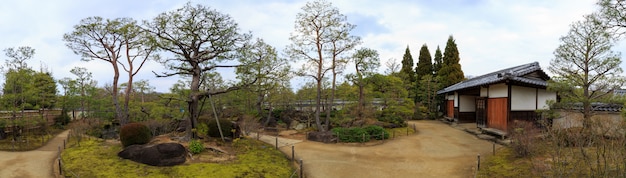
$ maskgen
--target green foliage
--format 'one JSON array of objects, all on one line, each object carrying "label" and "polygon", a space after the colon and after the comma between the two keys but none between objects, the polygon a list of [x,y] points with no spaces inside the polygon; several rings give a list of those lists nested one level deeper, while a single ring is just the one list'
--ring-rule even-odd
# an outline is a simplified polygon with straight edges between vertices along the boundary
[{"label": "green foliage", "polygon": [[383,128],[379,126],[373,125],[362,127],[355,127],[349,128],[337,127],[330,130],[338,137],[339,141],[344,142],[367,142],[373,139],[380,140],[389,138],[389,132]]},{"label": "green foliage", "polygon": [[204,151],[204,147],[203,143],[202,143],[198,140],[191,140],[189,143],[189,149],[191,153],[196,154],[200,153],[200,152]]},{"label": "green foliage", "polygon": [[364,126],[363,128],[372,138],[377,140],[388,139],[389,137],[389,132],[382,127],[374,125]]},{"label": "green foliage", "polygon": [[409,84],[415,81],[415,74],[413,68],[414,64],[413,59],[408,46],[407,47],[403,56],[403,58],[401,62],[402,65],[399,76],[400,76],[404,83],[409,83]]},{"label": "green foliage", "polygon": [[438,71],[442,68],[443,62],[443,57],[440,49],[438,45],[436,50],[433,61],[433,71],[435,76],[438,76]]},{"label": "green foliage", "polygon": [[331,131],[338,137],[339,141],[344,142],[367,142],[371,139],[369,133],[365,130],[363,128],[355,127],[351,128],[347,128],[337,127],[338,128],[333,128]]},{"label": "green foliage", "polygon": [[151,139],[152,135],[150,130],[146,125],[138,123],[128,123],[121,127],[120,132],[120,142],[121,140],[123,146],[126,147],[135,144],[144,144],[148,143]]},{"label": "green foliage", "polygon": [[66,111],[64,110],[62,110],[60,115],[54,117],[55,124],[56,126],[60,126],[67,125],[70,121],[70,117]]},{"label": "green foliage", "polygon": [[205,123],[200,123],[196,126],[195,130],[196,128],[196,133],[199,135],[203,136],[207,136],[209,133],[209,128],[207,124]]},{"label": "green foliage", "polygon": [[414,115],[414,109],[413,111],[414,105],[409,101],[405,101],[400,104],[391,105],[379,112],[378,116],[378,120],[384,122],[390,123],[394,125],[396,126],[394,127],[402,127],[406,126],[406,120],[412,118]]},{"label": "green foliage", "polygon": [[441,84],[446,87],[459,82],[465,80],[465,77],[460,65],[459,60],[460,62],[459,52],[456,45],[455,41],[451,35],[450,35],[446,44],[443,56],[443,64],[438,72],[438,77],[442,77]]},{"label": "green foliage", "polygon": [[[219,121],[223,135],[225,136],[223,137],[233,137],[233,133],[231,132],[233,128],[233,125],[231,121],[226,119],[219,119]],[[214,137],[218,138],[221,137],[217,123],[215,119],[211,119],[207,122],[208,130],[208,136],[210,137]]]},{"label": "green foliage", "polygon": [[124,159],[119,159],[116,155],[121,149],[120,145],[112,145],[106,142],[100,142],[95,140],[83,141],[80,146],[69,148],[63,151],[62,155],[64,171],[65,176],[96,177],[164,177],[232,177],[289,177],[293,171],[290,165],[290,163],[280,151],[273,149],[266,144],[255,140],[242,139],[238,139],[232,143],[238,154],[237,161],[233,162],[219,164],[217,163],[195,163],[170,167],[156,167],[138,163]]},{"label": "green foliage", "polygon": [[421,47],[419,55],[417,66],[415,70],[416,70],[416,81],[421,81],[424,76],[429,75],[433,75],[433,70],[432,59],[430,53],[426,44],[425,44]]}]

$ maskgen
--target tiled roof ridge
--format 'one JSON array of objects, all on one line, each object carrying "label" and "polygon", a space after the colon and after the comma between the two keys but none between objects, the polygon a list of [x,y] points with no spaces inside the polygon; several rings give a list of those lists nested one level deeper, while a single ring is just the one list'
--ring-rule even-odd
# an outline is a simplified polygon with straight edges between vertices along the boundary
[{"label": "tiled roof ridge", "polygon": [[452,85],[441,90],[437,93],[443,93],[457,90],[465,88],[473,87],[500,81],[507,79],[523,80],[524,81],[534,83],[534,84],[545,85],[545,81],[541,81],[529,79],[522,76],[542,69],[537,61],[525,64],[507,68],[496,71],[475,77],[469,79]]}]

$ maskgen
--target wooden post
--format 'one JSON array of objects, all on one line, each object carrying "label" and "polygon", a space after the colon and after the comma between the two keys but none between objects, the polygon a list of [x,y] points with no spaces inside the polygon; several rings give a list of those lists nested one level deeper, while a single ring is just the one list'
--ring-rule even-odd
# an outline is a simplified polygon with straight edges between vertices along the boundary
[{"label": "wooden post", "polygon": [[61,148],[62,147],[58,146],[58,157],[57,155],[58,160],[59,172],[61,176],[62,174],[62,170],[61,155]]},{"label": "wooden post", "polygon": [[292,145],[292,158],[291,156],[292,159],[291,160],[292,162],[295,161],[295,152],[294,145]]},{"label": "wooden post", "polygon": [[492,144],[493,155],[495,155],[496,151],[495,146],[496,148],[495,143],[496,142],[492,142],[493,146]]},{"label": "wooden post", "polygon": [[304,177],[303,170],[303,162],[301,158],[299,162],[300,162],[300,178],[303,178]]},{"label": "wooden post", "polygon": [[362,143],[365,142],[365,134],[362,134],[362,140],[361,141]]},{"label": "wooden post", "polygon": [[406,130],[406,134],[408,137],[409,133],[409,127],[407,125]]},{"label": "wooden post", "polygon": [[480,154],[478,154],[477,157],[477,172],[480,168]]},{"label": "wooden post", "polygon": [[278,138],[276,135],[275,140],[275,146],[277,150],[278,148]]},{"label": "wooden post", "polygon": [[63,143],[63,148],[66,149],[66,140],[64,138]]}]

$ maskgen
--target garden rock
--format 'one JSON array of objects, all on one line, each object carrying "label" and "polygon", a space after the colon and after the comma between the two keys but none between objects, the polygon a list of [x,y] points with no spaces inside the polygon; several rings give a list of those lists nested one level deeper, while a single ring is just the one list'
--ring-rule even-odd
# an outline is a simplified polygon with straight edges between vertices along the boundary
[{"label": "garden rock", "polygon": [[171,166],[183,164],[186,160],[186,151],[185,147],[180,144],[176,143],[162,143],[155,145],[132,145],[125,148],[125,149],[118,153],[118,156],[125,159],[129,159],[133,161],[153,166]]},{"label": "garden rock", "polygon": [[307,135],[307,140],[320,142],[327,143],[336,142],[336,138],[337,139],[331,131],[328,131],[324,132],[309,132]]}]

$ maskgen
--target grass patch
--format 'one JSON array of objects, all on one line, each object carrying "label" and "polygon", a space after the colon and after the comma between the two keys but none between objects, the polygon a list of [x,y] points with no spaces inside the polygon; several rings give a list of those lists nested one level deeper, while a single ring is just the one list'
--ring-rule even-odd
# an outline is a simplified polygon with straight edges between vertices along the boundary
[{"label": "grass patch", "polygon": [[411,124],[411,126],[410,127],[406,127],[392,128],[385,128],[386,131],[390,134],[390,138],[401,136],[407,136],[416,133],[415,129],[414,131]]},{"label": "grass patch", "polygon": [[491,156],[487,159],[481,162],[481,166],[479,171],[476,177],[534,177],[532,174],[532,166],[530,160],[526,159],[516,158],[511,149],[507,147],[503,147],[496,152],[496,155]]},{"label": "grass patch", "polygon": [[64,165],[64,176],[95,177],[204,177],[289,177],[294,170],[285,156],[279,151],[261,142],[251,139],[238,139],[233,142],[233,147],[237,155],[237,160],[226,163],[187,163],[183,165],[168,167],[156,167],[138,163],[117,157],[117,153],[122,150],[121,145],[95,140],[89,140],[81,142],[80,146],[76,146],[65,150],[62,154],[62,158]]},{"label": "grass patch", "polygon": [[18,140],[14,142],[12,137],[10,134],[7,139],[0,140],[0,151],[28,151],[37,149],[45,145],[48,141],[52,139],[58,134],[64,130],[58,129],[49,128],[45,134],[40,134],[30,133],[24,134],[18,138]]}]

